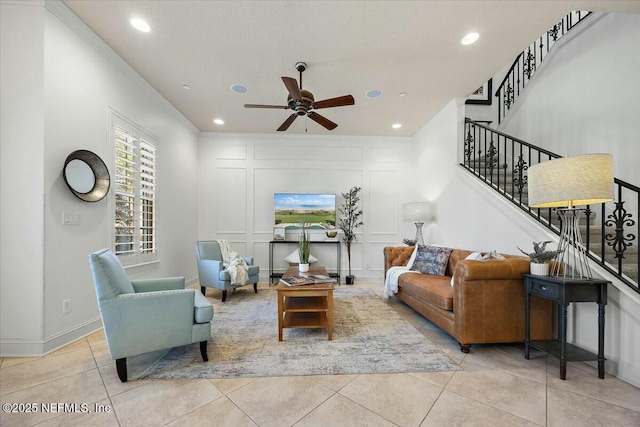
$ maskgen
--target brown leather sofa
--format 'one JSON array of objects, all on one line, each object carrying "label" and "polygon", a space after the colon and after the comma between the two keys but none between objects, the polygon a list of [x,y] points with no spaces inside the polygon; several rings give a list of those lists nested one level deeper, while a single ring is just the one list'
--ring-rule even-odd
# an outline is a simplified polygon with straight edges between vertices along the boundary
[{"label": "brown leather sofa", "polygon": [[[455,338],[459,343],[462,352],[469,353],[471,344],[523,342],[525,331],[524,289],[522,275],[529,272],[529,259],[521,257],[506,255],[504,260],[491,260],[481,261],[464,259],[473,252],[454,249],[450,255],[445,276],[437,276],[415,273],[402,274],[398,281],[398,298]],[[550,339],[552,334],[552,305],[550,300],[532,297],[531,306],[531,339]],[[406,265],[413,251],[413,247],[384,247],[385,275],[390,267]],[[455,285],[451,288],[451,276]]]}]

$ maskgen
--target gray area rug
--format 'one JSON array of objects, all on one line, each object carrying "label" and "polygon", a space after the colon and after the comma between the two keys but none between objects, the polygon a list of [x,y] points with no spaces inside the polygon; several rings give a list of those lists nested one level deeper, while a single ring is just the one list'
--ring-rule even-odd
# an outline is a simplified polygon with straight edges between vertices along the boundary
[{"label": "gray area rug", "polygon": [[174,348],[148,369],[140,378],[166,379],[257,377],[338,374],[419,372],[450,371],[460,369],[446,355],[408,323],[371,290],[339,286],[334,292],[334,323],[333,340],[328,342],[326,329],[285,329],[282,343],[278,341],[277,313],[277,294],[274,288],[261,290],[256,294],[248,287],[233,292],[224,304],[216,303],[212,329],[212,337],[208,344],[209,362],[202,362],[198,344]]}]

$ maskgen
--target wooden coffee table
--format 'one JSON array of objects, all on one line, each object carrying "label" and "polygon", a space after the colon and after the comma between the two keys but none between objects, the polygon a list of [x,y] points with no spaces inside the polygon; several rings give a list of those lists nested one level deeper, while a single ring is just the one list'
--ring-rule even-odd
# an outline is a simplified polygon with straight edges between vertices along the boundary
[{"label": "wooden coffee table", "polygon": [[[283,328],[327,328],[328,340],[332,340],[333,314],[333,299],[334,283],[329,283],[295,286],[290,286],[280,283],[276,286],[278,302],[278,323],[279,341],[283,341]],[[291,266],[284,272],[283,279],[298,275],[298,266]],[[327,275],[326,269],[321,266],[312,266],[308,273],[312,274]]]}]

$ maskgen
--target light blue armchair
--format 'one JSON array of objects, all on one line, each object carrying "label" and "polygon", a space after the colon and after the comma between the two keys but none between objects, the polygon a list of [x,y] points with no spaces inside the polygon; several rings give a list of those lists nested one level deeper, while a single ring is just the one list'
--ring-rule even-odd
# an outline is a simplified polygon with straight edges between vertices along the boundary
[{"label": "light blue armchair", "polygon": [[250,284],[253,284],[254,292],[257,292],[257,284],[259,280],[260,266],[253,266],[253,258],[247,257],[243,258],[248,266],[248,282],[244,285],[232,285],[230,276],[227,270],[223,266],[223,259],[219,243],[215,241],[200,241],[196,242],[196,251],[199,280],[202,294],[205,295],[206,287],[216,288],[222,290],[222,302],[226,302],[227,290]]},{"label": "light blue armchair", "polygon": [[145,353],[199,342],[201,354],[204,361],[208,361],[207,350],[207,343],[211,336],[211,322],[213,315],[213,307],[209,301],[193,289],[185,289],[185,282],[183,277],[157,279],[129,280],[118,258],[111,250],[105,249],[89,254],[89,259],[108,348],[112,359],[116,359],[116,369],[121,382],[127,382],[127,373],[126,358]]}]

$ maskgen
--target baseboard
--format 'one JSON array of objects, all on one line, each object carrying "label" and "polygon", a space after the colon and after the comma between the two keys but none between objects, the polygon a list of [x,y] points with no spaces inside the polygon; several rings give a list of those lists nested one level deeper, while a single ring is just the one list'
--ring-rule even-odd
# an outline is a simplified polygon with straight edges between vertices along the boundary
[{"label": "baseboard", "polygon": [[102,322],[100,316],[81,324],[43,340],[4,340],[0,341],[0,357],[37,357],[45,355],[87,336],[102,328]]}]

